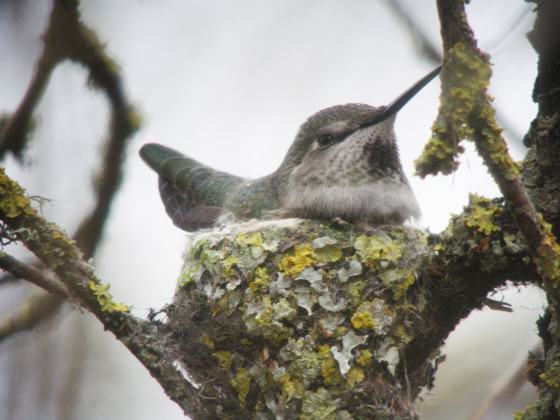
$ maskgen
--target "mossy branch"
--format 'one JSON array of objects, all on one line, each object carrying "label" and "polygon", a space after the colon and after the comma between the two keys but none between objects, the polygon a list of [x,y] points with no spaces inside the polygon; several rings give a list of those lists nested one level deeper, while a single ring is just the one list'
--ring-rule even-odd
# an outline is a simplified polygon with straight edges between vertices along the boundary
[{"label": "mossy branch", "polygon": [[[509,154],[506,142],[502,135],[502,130],[497,123],[487,90],[491,73],[488,56],[477,49],[474,35],[468,23],[463,1],[447,1],[442,0],[437,3],[441,23],[443,43],[445,51],[442,81],[443,87],[442,102],[439,115],[443,115],[444,124],[441,133],[438,129],[439,140],[446,144],[456,144],[457,139],[468,138],[473,139],[478,151],[511,208],[515,219],[526,240],[531,253],[543,280],[545,289],[556,302],[560,302],[560,248],[551,232],[549,227],[535,209],[520,178],[520,170]],[[425,173],[423,168],[421,164],[418,171]],[[442,161],[449,162],[446,156]]]},{"label": "mossy branch", "polygon": [[[487,90],[491,73],[488,56],[479,50],[467,19],[464,2],[460,0],[437,0],[444,50],[444,62],[442,74],[442,100],[434,134],[422,156],[417,163],[417,170],[422,175],[454,168],[458,142],[464,138],[472,140],[504,197],[510,211],[526,242],[528,250],[535,264],[550,303],[551,319],[557,324],[560,307],[560,248],[550,226],[537,211],[522,182],[520,169],[510,156],[502,131],[497,123]],[[528,418],[536,414],[556,418],[559,414],[555,405],[560,399],[560,388],[557,382],[552,383],[549,379],[558,375],[560,363],[559,352],[547,353],[546,368],[542,375],[541,399],[535,409],[528,410],[524,415]],[[445,153],[433,153],[440,150],[433,145],[445,145]],[[551,333],[553,342],[560,342],[560,336]]]},{"label": "mossy branch", "polygon": [[89,70],[89,81],[96,88],[101,90],[108,98],[111,108],[111,126],[106,142],[104,158],[101,170],[94,183],[97,195],[96,206],[80,225],[75,236],[82,250],[88,258],[92,256],[103,231],[102,227],[110,209],[112,198],[119,187],[122,176],[122,162],[127,141],[139,127],[140,119],[136,111],[126,98],[116,62],[106,53],[105,48],[94,31],[82,22],[79,12],[79,2],[74,0],[54,0],[48,26],[43,36],[43,51],[37,63],[33,78],[21,103],[13,115],[0,125],[0,158],[9,150],[20,158],[29,136],[29,127],[32,127],[32,115],[46,87],[53,69],[60,63],[66,60],[77,62]]},{"label": "mossy branch", "polygon": [[[186,415],[195,416],[206,413],[207,407],[203,406],[199,391],[189,382],[177,368],[167,336],[167,331],[157,323],[141,320],[131,315],[127,306],[114,300],[108,291],[108,285],[102,283],[73,240],[54,224],[46,221],[36,210],[22,188],[5,174],[4,170],[0,168],[0,220],[5,224],[4,231],[9,231],[11,238],[16,238],[41,260],[48,270],[52,271],[64,285],[70,295],[70,300],[93,314],[101,321],[105,328],[113,333],[151,373],[171,399],[181,406]],[[205,402],[211,408],[212,402]],[[21,275],[26,270],[20,270]]]},{"label": "mossy branch", "polygon": [[[54,0],[48,26],[43,36],[43,49],[36,66],[33,78],[21,103],[11,117],[3,116],[0,122],[0,158],[9,150],[17,157],[21,159],[25,146],[31,135],[33,113],[46,88],[52,71],[57,65],[66,60],[74,61],[88,69],[90,84],[105,94],[109,101],[111,112],[111,123],[105,145],[103,160],[95,176],[94,183],[96,198],[94,208],[82,220],[75,234],[74,238],[86,259],[92,257],[100,241],[113,199],[121,183],[122,177],[122,164],[124,159],[126,146],[133,133],[139,128],[140,119],[125,95],[117,63],[105,52],[105,47],[99,40],[95,32],[82,22],[79,11],[79,2],[72,0]],[[40,279],[41,276],[25,276],[23,277]],[[13,267],[12,273],[17,273],[17,267]],[[56,280],[52,284],[56,289]]]}]

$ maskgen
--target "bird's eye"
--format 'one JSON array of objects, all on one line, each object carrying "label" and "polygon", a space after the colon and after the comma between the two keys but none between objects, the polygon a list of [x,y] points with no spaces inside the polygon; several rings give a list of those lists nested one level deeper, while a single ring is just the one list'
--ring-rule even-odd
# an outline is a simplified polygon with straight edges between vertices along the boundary
[{"label": "bird's eye", "polygon": [[318,137],[317,142],[320,147],[327,147],[333,144],[336,140],[335,136],[331,134],[323,134]]}]

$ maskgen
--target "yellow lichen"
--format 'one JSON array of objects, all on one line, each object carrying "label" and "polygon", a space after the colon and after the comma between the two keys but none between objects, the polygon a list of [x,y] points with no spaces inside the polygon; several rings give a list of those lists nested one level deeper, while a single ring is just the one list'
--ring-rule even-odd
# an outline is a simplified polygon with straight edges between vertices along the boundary
[{"label": "yellow lichen", "polygon": [[319,353],[323,358],[321,365],[321,375],[325,384],[328,385],[334,385],[340,383],[342,379],[337,363],[333,357],[328,345],[323,345],[319,347]]},{"label": "yellow lichen", "polygon": [[355,312],[351,319],[352,326],[356,329],[360,329],[365,328],[372,329],[377,325],[371,313],[366,311],[360,312]]},{"label": "yellow lichen", "polygon": [[102,311],[110,313],[116,312],[120,312],[125,313],[130,311],[129,307],[125,304],[119,302],[115,302],[109,290],[110,286],[109,284],[102,284],[91,279],[88,283],[88,287],[93,293],[96,299],[100,306]]},{"label": "yellow lichen", "polygon": [[200,343],[203,344],[210,349],[214,349],[214,347],[215,345],[213,340],[205,333],[203,333],[200,337]]},{"label": "yellow lichen", "polygon": [[369,236],[361,235],[355,240],[354,245],[358,255],[361,257],[362,261],[372,269],[376,269],[381,261],[394,262],[398,260],[402,255],[403,244],[381,236]]},{"label": "yellow lichen", "polygon": [[557,393],[560,388],[560,360],[557,358],[547,367],[545,372],[539,374],[539,378],[549,387],[554,389]]},{"label": "yellow lichen", "polygon": [[244,368],[239,368],[234,376],[231,381],[231,384],[237,392],[241,407],[244,408],[246,404],[246,399],[250,389],[250,385],[252,380],[250,373]]},{"label": "yellow lichen", "polygon": [[127,118],[130,125],[130,127],[133,131],[137,131],[140,128],[142,124],[142,117],[138,110],[134,107],[129,105],[128,109]]},{"label": "yellow lichen", "polygon": [[348,291],[353,302],[357,304],[358,303],[363,299],[362,293],[367,283],[365,280],[356,280],[351,283],[350,283],[348,287]]},{"label": "yellow lichen", "polygon": [[296,314],[296,310],[292,304],[287,299],[282,298],[273,304],[270,296],[264,296],[255,315],[252,314],[244,318],[245,324],[248,330],[253,334],[257,334],[275,343],[279,343],[290,336],[290,329],[281,321],[286,320],[291,320]]},{"label": "yellow lichen", "polygon": [[373,356],[370,350],[366,349],[362,349],[359,353],[355,360],[357,361],[355,362],[361,366],[365,367],[370,365],[373,359]]},{"label": "yellow lichen", "polygon": [[520,167],[518,163],[513,160],[509,153],[507,145],[502,135],[502,130],[498,125],[496,120],[495,111],[490,104],[490,99],[488,99],[479,106],[477,115],[472,118],[477,128],[475,135],[476,143],[478,149],[480,153],[485,159],[487,164],[491,169],[499,171],[501,175],[510,180],[516,179],[520,174]]},{"label": "yellow lichen", "polygon": [[229,370],[231,370],[230,369],[232,365],[233,357],[231,352],[225,351],[218,351],[211,354],[218,360],[219,365],[224,369]]},{"label": "yellow lichen", "polygon": [[352,387],[358,383],[362,382],[365,378],[365,375],[362,369],[358,367],[352,367],[348,372],[346,376],[347,381],[350,386],[351,387]]},{"label": "yellow lichen", "polygon": [[404,324],[400,324],[395,326],[394,325],[393,332],[394,337],[398,338],[400,343],[406,344],[410,342],[414,337],[414,333],[410,331],[408,327]]},{"label": "yellow lichen", "polygon": [[500,228],[494,223],[494,216],[502,210],[498,207],[493,205],[490,200],[472,193],[470,196],[469,210],[468,215],[465,215],[464,224],[468,227],[473,229],[487,236],[495,232],[499,231]]},{"label": "yellow lichen", "polygon": [[249,284],[249,288],[254,292],[268,288],[270,281],[270,276],[266,267],[257,267],[255,270],[254,277],[253,281]]},{"label": "yellow lichen", "polygon": [[278,265],[279,270],[288,276],[294,277],[301,273],[306,268],[313,265],[316,261],[313,250],[310,244],[303,244],[295,247],[292,253],[283,256]]},{"label": "yellow lichen", "polygon": [[303,394],[305,389],[302,383],[298,381],[291,378],[289,374],[285,374],[280,378],[280,382],[282,386],[282,392],[288,402],[294,397],[301,397]]}]

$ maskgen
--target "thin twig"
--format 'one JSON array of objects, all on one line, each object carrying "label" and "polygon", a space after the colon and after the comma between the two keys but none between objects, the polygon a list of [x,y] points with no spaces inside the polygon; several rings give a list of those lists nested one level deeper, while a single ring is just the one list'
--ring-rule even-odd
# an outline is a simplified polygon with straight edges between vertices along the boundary
[{"label": "thin twig", "polygon": [[11,273],[19,278],[22,278],[51,293],[62,298],[68,298],[68,293],[65,287],[64,287],[57,281],[45,274],[45,272],[36,268],[17,259],[5,253],[0,256],[0,268]]}]

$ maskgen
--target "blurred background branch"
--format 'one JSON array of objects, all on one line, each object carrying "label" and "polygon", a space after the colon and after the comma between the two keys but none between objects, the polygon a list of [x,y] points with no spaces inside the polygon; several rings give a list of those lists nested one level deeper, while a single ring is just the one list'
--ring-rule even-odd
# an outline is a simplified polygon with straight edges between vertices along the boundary
[{"label": "blurred background branch", "polygon": [[[110,106],[111,120],[104,148],[103,158],[93,178],[94,189],[96,196],[93,209],[83,219],[73,237],[87,259],[93,257],[102,237],[107,218],[114,198],[122,181],[122,169],[127,142],[139,127],[140,120],[137,113],[126,97],[116,62],[107,55],[104,47],[93,30],[88,27],[81,21],[78,1],[54,0],[47,30],[43,36],[43,50],[36,66],[34,75],[27,91],[19,107],[6,122],[4,131],[0,133],[0,159],[8,150],[21,160],[26,143],[30,138],[29,128],[32,124],[32,117],[46,87],[53,69],[64,60],[76,61],[88,69],[90,84],[106,95]],[[1,263],[5,270],[10,264],[12,276],[18,274],[16,259],[6,259]],[[43,282],[41,287],[62,296],[61,287],[57,291],[56,280],[47,288]],[[40,299],[36,296],[22,305],[29,308]],[[13,325],[25,325],[28,329],[36,325],[28,320],[26,323],[13,322]],[[63,302],[48,298],[53,309]],[[40,280],[41,276],[25,276],[29,280],[33,278]],[[34,322],[41,322],[41,317],[33,317]]]}]

